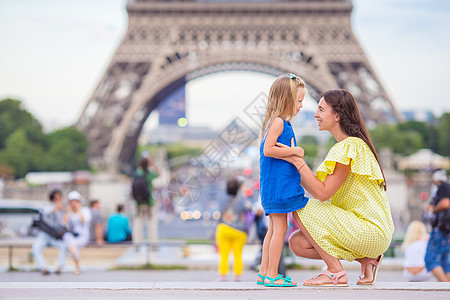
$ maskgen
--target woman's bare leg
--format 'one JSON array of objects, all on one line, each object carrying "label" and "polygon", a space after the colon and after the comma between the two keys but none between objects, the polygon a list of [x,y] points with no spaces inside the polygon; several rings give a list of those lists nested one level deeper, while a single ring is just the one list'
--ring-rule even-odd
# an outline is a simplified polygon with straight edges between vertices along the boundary
[{"label": "woman's bare leg", "polygon": [[[343,268],[339,260],[325,252],[314,240],[306,229],[302,222],[301,222],[300,218],[296,219],[301,230],[306,238],[311,244],[320,256],[322,260],[326,263],[328,270],[332,273],[336,273],[343,270]],[[304,283],[315,284],[325,283],[329,283],[331,280],[327,275],[321,275],[316,278],[304,281]],[[343,283],[349,281],[346,275],[339,278],[339,282]]]},{"label": "woman's bare leg", "polygon": [[[289,238],[289,246],[292,252],[297,256],[312,259],[322,259],[317,251],[305,236],[301,230],[296,230]],[[293,212],[292,214],[297,224],[301,223],[300,222],[297,212]]]}]

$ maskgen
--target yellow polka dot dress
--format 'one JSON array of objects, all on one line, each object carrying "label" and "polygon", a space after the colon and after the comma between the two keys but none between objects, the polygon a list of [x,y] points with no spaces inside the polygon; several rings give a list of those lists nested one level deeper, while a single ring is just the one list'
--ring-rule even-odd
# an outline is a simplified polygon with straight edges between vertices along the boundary
[{"label": "yellow polka dot dress", "polygon": [[331,147],[328,154],[316,171],[316,177],[323,182],[328,174],[333,174],[336,163],[351,164],[351,169],[342,185],[329,201],[321,202],[315,199],[310,199],[306,206],[297,212],[302,222],[317,244],[326,252],[336,258],[351,261],[356,258],[369,257],[375,258],[386,251],[390,244],[394,228],[389,205],[384,189],[380,185],[384,180],[379,165],[372,152],[365,142],[359,138],[349,137]]}]

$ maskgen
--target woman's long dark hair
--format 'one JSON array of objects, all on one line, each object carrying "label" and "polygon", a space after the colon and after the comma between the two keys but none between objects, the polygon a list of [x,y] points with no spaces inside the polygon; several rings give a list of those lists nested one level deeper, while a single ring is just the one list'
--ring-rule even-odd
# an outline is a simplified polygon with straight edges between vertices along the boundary
[{"label": "woman's long dark hair", "polygon": [[375,157],[380,167],[384,181],[382,185],[386,191],[387,188],[386,179],[380,163],[379,158],[364,122],[362,118],[355,100],[348,90],[340,89],[342,90],[332,90],[324,92],[321,96],[325,101],[339,116],[339,124],[341,129],[346,135],[360,138],[368,145]]}]

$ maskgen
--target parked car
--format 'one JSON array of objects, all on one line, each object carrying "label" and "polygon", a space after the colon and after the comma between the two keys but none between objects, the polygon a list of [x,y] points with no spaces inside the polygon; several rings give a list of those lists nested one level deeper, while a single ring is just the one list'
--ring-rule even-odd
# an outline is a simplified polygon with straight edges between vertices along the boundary
[{"label": "parked car", "polygon": [[27,237],[34,236],[36,230],[31,227],[33,220],[38,217],[45,205],[48,205],[48,202],[42,201],[27,200],[7,199],[0,199],[0,239]]}]

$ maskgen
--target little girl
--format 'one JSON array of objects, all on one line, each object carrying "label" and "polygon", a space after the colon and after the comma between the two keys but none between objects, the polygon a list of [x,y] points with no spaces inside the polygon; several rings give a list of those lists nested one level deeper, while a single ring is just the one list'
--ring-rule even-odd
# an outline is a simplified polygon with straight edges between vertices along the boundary
[{"label": "little girl", "polygon": [[[296,139],[290,122],[303,106],[302,102],[306,94],[305,85],[302,79],[293,74],[281,76],[275,80],[271,87],[261,133],[260,158],[260,175],[261,201],[265,214],[269,216],[269,226],[264,240],[261,265],[257,278],[257,283],[266,286],[278,286],[289,287],[298,285],[288,277],[284,277],[277,272],[287,227],[287,214],[302,208],[306,205],[308,198],[304,196],[304,190],[300,184],[301,180],[299,172],[294,165],[279,158],[295,155],[303,157],[304,152],[302,148],[296,146]],[[288,145],[295,145],[295,147],[287,148],[276,147],[276,142]]]},{"label": "little girl", "polygon": [[425,257],[428,241],[428,237],[425,225],[421,221],[415,220],[409,224],[402,246],[402,250],[404,251],[404,265],[403,275],[406,280],[411,282],[426,281],[430,279],[433,275],[433,274],[425,269]]}]

